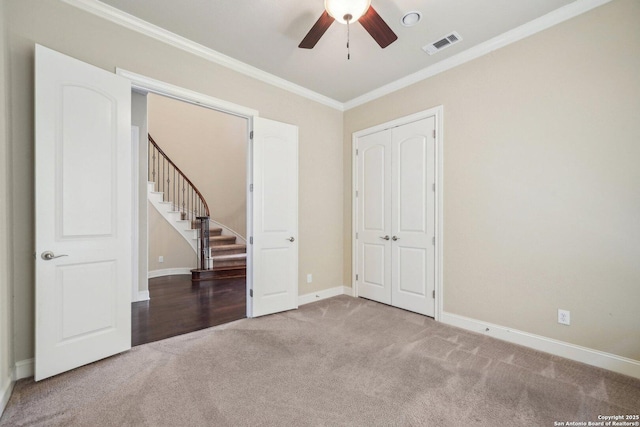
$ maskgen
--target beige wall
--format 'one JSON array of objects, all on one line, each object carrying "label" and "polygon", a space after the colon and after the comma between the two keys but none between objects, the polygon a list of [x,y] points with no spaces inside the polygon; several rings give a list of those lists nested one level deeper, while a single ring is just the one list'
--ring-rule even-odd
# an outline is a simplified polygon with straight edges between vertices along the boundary
[{"label": "beige wall", "polygon": [[[15,359],[19,361],[33,357],[33,300],[34,296],[33,221],[33,61],[34,43],[39,43],[86,62],[111,71],[118,67],[260,111],[260,116],[297,125],[299,129],[300,152],[299,265],[301,294],[342,285],[343,263],[343,217],[342,194],[343,188],[342,113],[214,64],[56,1],[26,0],[3,0],[8,18],[9,53],[11,100],[10,107],[11,159],[13,166],[10,179],[11,192],[14,196],[12,207],[13,259],[15,294],[14,313],[15,335]],[[314,285],[307,285],[303,279],[307,273],[313,273]]]},{"label": "beige wall", "polygon": [[169,157],[187,176],[203,195],[210,209],[211,219],[231,229],[246,238],[246,193],[248,124],[246,119],[150,93],[148,97],[149,132],[156,142]]},{"label": "beige wall", "polygon": [[[617,0],[553,28],[430,79],[350,111],[342,113],[216,65],[58,2],[33,0],[4,0],[8,42],[8,112],[0,116],[8,121],[9,141],[0,133],[0,147],[7,163],[9,211],[0,211],[0,230],[10,230],[10,236],[0,235],[0,244],[9,244],[8,279],[0,277],[0,290],[6,293],[12,283],[15,361],[33,357],[33,82],[33,45],[39,43],[112,72],[116,66],[257,110],[261,116],[300,126],[300,294],[350,283],[351,132],[438,105],[444,105],[445,135],[445,287],[444,294],[446,311],[640,360],[640,321],[636,302],[640,299],[640,228],[639,169],[635,164],[640,156],[640,86],[638,82],[640,35],[640,3],[634,0]],[[556,324],[556,308],[572,311],[571,327]],[[302,278],[313,272],[314,284],[308,286]],[[0,340],[12,343],[0,329]],[[0,319],[0,328],[8,326]]]},{"label": "beige wall", "polygon": [[[192,269],[197,267],[197,257],[196,253],[183,237],[166,220],[149,201],[148,206],[149,255],[148,267],[150,272],[167,269],[184,268]],[[163,256],[163,263],[158,262],[159,256]]]},{"label": "beige wall", "polygon": [[6,128],[6,118],[7,114],[6,95],[7,75],[5,65],[5,38],[4,3],[0,1],[0,76],[0,125],[0,414],[4,406],[5,401],[12,385],[12,376],[14,363],[13,348],[12,317],[12,303],[10,233],[10,206],[8,182],[10,170],[9,149]]},{"label": "beige wall", "polygon": [[[345,113],[344,150],[345,207],[344,280],[348,284],[351,273],[350,241],[351,136],[353,132],[438,105],[444,105],[444,311],[635,359],[640,361],[640,182],[640,24],[640,1],[618,0],[466,64]],[[571,327],[557,324],[557,308],[571,310]]]}]

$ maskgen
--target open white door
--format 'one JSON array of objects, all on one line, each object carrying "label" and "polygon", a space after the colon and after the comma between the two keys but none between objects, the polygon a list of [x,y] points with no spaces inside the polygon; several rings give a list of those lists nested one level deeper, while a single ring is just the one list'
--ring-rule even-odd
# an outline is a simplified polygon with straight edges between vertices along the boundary
[{"label": "open white door", "polygon": [[297,308],[298,284],[298,127],[256,117],[253,124],[254,133],[253,146],[253,209],[252,280],[253,308],[252,313],[254,317]]},{"label": "open white door", "polygon": [[131,255],[131,196],[132,178],[131,171],[130,84],[128,80],[43,47],[37,45],[35,71],[35,156],[36,298],[35,381],[40,380],[129,349],[131,345],[131,284],[132,278]]}]

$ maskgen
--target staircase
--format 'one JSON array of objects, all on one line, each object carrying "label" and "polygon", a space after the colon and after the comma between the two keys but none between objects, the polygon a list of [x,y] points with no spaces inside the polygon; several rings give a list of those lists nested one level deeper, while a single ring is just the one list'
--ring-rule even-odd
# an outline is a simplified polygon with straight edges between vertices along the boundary
[{"label": "staircase", "polygon": [[[209,245],[211,249],[213,267],[209,269],[196,269],[192,270],[192,281],[198,281],[246,277],[246,244],[236,243],[237,237],[233,235],[223,234],[223,228],[215,227],[209,229]],[[194,222],[193,226],[198,226]]]},{"label": "staircase", "polygon": [[[148,199],[154,207],[177,232],[189,243],[195,254],[199,255],[199,233],[200,221],[194,218],[201,216],[209,217],[209,209],[201,194],[184,174],[166,155],[149,135],[149,166]],[[237,239],[243,239],[231,230],[209,219],[209,246],[211,250],[211,257],[207,265],[191,270],[192,274],[192,281],[200,281],[246,277],[246,244],[238,243]]]}]

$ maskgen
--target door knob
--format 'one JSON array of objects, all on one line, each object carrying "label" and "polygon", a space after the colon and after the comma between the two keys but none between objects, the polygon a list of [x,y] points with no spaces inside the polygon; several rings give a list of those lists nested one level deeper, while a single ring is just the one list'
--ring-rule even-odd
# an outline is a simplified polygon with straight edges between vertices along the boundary
[{"label": "door knob", "polygon": [[285,239],[291,242],[294,242],[295,240],[295,238],[293,237],[289,237],[291,238]]},{"label": "door knob", "polygon": [[46,251],[41,254],[41,258],[44,260],[50,260],[61,257],[67,256],[69,256],[65,254],[59,255],[56,256],[52,251]]},{"label": "door knob", "polygon": [[391,238],[387,235],[383,236],[385,237],[381,236],[380,237],[381,239],[389,241],[388,240]]},{"label": "door knob", "polygon": [[400,239],[396,236],[393,236],[392,239],[394,241],[396,241]]}]

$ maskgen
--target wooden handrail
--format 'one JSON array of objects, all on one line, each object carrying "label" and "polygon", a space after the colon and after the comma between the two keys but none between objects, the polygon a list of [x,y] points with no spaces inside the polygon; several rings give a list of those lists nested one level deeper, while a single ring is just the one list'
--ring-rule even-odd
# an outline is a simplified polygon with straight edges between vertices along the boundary
[{"label": "wooden handrail", "polygon": [[[209,208],[205,199],[202,194],[194,184],[166,154],[157,144],[150,134],[148,134],[148,140],[150,144],[152,144],[155,149],[174,169],[182,180],[188,184],[198,197],[203,208],[203,212],[197,212],[194,210],[193,220],[197,216],[210,216]],[[158,181],[153,176],[153,182],[160,185],[159,177],[160,173],[158,170]],[[174,200],[171,200],[174,204],[176,195],[174,193]],[[178,205],[175,205],[179,207],[179,194],[178,197]],[[186,204],[183,198],[183,206]],[[154,176],[155,174],[155,163],[154,165]],[[171,199],[170,195],[168,199]]]}]

